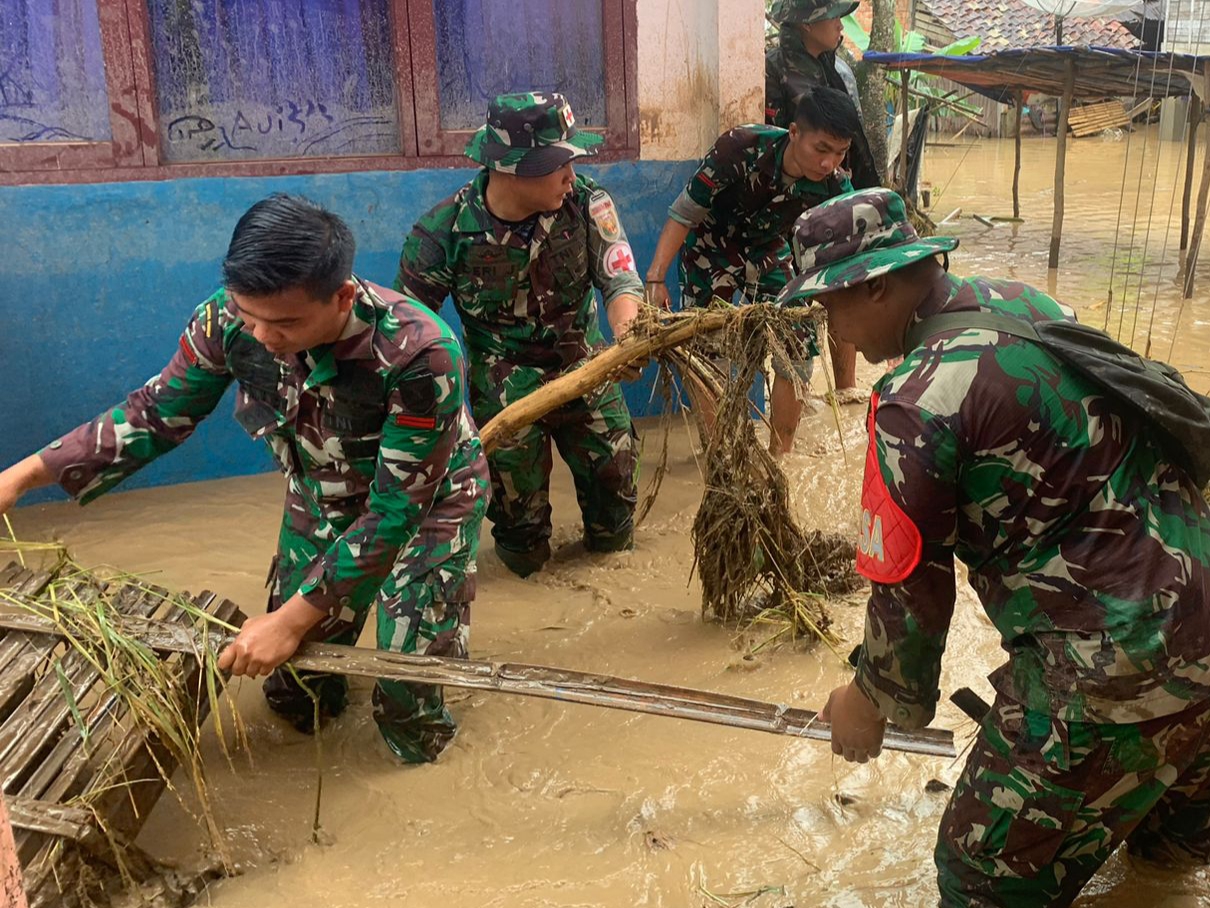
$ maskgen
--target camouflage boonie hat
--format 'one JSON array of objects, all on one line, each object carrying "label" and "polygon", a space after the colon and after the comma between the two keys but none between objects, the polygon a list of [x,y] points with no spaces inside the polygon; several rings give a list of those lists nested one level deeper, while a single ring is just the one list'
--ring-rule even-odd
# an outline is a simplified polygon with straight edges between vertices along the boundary
[{"label": "camouflage boonie hat", "polygon": [[770,19],[778,25],[789,23],[808,24],[825,20],[842,18],[854,12],[860,4],[859,2],[835,2],[835,0],[775,0],[770,11]]},{"label": "camouflage boonie hat", "polygon": [[467,145],[465,154],[473,160],[491,169],[520,176],[544,176],[554,172],[575,158],[596,153],[594,147],[604,141],[602,136],[577,130],[571,107],[561,93],[518,93],[497,96],[489,107],[486,125],[478,130]]},{"label": "camouflage boonie hat", "polygon": [[959,245],[958,239],[951,237],[920,238],[908,219],[904,201],[898,194],[884,187],[839,195],[804,212],[796,222],[793,237],[794,258],[800,274],[789,282],[778,297],[779,304],[786,305],[811,298],[818,294],[859,284],[927,257],[951,251]]}]

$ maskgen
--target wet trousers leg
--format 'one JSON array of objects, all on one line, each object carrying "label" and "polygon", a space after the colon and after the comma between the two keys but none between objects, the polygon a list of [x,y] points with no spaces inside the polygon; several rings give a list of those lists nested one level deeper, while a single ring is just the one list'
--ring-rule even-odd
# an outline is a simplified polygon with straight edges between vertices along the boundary
[{"label": "wet trousers leg", "polygon": [[1000,698],[988,715],[941,822],[935,856],[942,907],[991,906],[1034,908],[1069,905],[1118,845],[1127,840],[1142,850],[1175,847],[1190,855],[1205,854],[1207,843],[1207,775],[1210,758],[1210,701],[1180,713],[1140,723],[1107,725],[1059,721]]}]

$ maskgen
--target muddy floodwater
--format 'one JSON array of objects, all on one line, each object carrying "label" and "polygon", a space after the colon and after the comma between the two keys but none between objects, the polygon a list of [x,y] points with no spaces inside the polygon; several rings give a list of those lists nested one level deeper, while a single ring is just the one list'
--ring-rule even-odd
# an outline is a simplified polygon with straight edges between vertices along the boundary
[{"label": "muddy floodwater", "polygon": [[[887,753],[866,767],[845,765],[820,743],[507,695],[449,691],[462,730],[436,765],[402,768],[387,752],[370,717],[368,682],[355,682],[351,708],[324,733],[323,845],[309,843],[316,771],[315,745],[269,715],[256,684],[244,682],[235,692],[250,733],[252,757],[229,770],[208,743],[218,819],[241,870],[239,877],[213,884],[199,903],[220,908],[346,908],[395,905],[423,908],[553,906],[835,906],[924,906],[936,901],[931,851],[947,794],[925,791],[930,779],[953,785],[962,761]],[[702,491],[689,432],[681,425],[672,438],[671,472],[631,554],[589,557],[578,547],[578,516],[569,476],[560,463],[554,481],[556,559],[543,573],[524,582],[509,575],[494,556],[486,533],[471,640],[473,658],[537,663],[696,687],[817,709],[849,672],[829,649],[767,648],[749,659],[731,631],[701,621],[688,532]],[[935,220],[960,207],[963,215],[944,229],[962,237],[952,270],[1018,278],[1053,291],[1095,325],[1105,324],[1181,367],[1199,390],[1210,386],[1206,289],[1183,306],[1177,289],[1180,145],[1138,132],[1130,140],[1076,139],[1071,153],[1062,267],[1053,279],[1046,271],[1052,205],[1053,140],[1025,140],[1021,224],[989,227],[971,217],[1011,215],[1012,143],[987,141],[929,148],[924,177],[932,187]],[[281,479],[268,475],[112,495],[83,510],[66,504],[27,507],[13,516],[23,539],[59,537],[87,564],[112,563],[175,588],[216,590],[254,614],[264,607],[263,581],[280,517]],[[857,533],[864,407],[849,406],[839,433],[825,411],[809,416],[787,468],[803,525]],[[1083,906],[1210,906],[1210,872],[1162,873],[1114,857],[1077,903]],[[962,589],[945,661],[943,693],[967,685],[991,699],[985,676],[1000,661],[997,639],[968,588]],[[201,855],[203,835],[170,796],[150,816],[139,843],[158,856],[187,864]],[[860,594],[830,606],[848,650],[860,637],[864,602]],[[943,701],[936,724],[954,730],[961,748],[974,733],[974,723]],[[645,485],[660,443],[655,423],[645,423]],[[863,364],[861,378],[871,383],[881,370]],[[1210,261],[1201,280],[1210,290]]]}]

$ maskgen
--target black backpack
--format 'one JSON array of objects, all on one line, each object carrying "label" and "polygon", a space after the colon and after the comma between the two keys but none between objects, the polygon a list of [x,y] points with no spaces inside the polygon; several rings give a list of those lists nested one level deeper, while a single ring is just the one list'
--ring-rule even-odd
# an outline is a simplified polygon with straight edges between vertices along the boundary
[{"label": "black backpack", "polygon": [[936,334],[957,330],[982,329],[993,330],[1038,344],[1060,362],[1098,385],[1106,396],[1121,403],[1127,411],[1155,430],[1167,454],[1203,489],[1210,480],[1210,398],[1190,389],[1178,370],[1165,363],[1145,358],[1098,329],[1068,320],[1031,322],[1018,317],[980,310],[944,313],[923,319],[908,330],[905,349],[912,351]]}]

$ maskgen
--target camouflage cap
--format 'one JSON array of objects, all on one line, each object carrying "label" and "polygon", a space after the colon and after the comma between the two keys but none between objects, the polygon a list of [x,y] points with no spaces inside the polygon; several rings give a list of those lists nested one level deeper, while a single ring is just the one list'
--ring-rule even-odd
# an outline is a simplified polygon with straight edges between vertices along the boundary
[{"label": "camouflage cap", "polygon": [[777,300],[782,306],[810,299],[818,294],[859,284],[927,257],[951,251],[959,245],[958,239],[951,237],[920,238],[908,219],[904,201],[898,194],[886,188],[875,188],[839,195],[804,212],[796,222],[793,237],[795,262],[800,274],[788,283]]},{"label": "camouflage cap", "polygon": [[574,158],[595,153],[595,147],[603,141],[602,136],[577,130],[571,107],[561,93],[534,93],[500,94],[489,106],[486,124],[475,133],[466,147],[465,155],[491,169],[520,176],[544,176],[554,172]]},{"label": "camouflage cap", "polygon": [[774,0],[769,15],[772,21],[779,25],[787,23],[808,24],[829,19],[837,19],[842,18],[854,12],[860,6],[860,2],[836,2],[836,0]]}]

